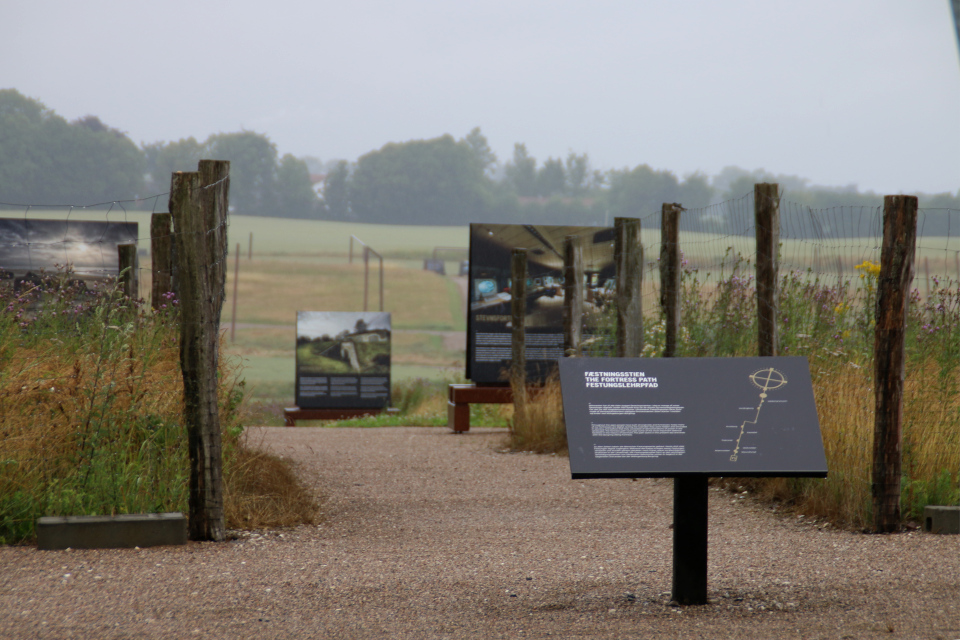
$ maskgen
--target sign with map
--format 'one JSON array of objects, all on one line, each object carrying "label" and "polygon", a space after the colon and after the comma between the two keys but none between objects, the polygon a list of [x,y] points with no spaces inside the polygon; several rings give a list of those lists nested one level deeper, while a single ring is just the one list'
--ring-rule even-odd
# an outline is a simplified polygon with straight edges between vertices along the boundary
[{"label": "sign with map", "polygon": [[387,407],[390,401],[390,354],[391,314],[379,312],[322,312],[298,311],[297,316],[296,372],[296,405],[302,409],[362,409]]},{"label": "sign with map", "polygon": [[670,477],[688,474],[723,476],[826,477],[827,468],[807,359],[800,357],[759,357],[751,358],[565,358],[559,364],[572,478],[633,477]]}]

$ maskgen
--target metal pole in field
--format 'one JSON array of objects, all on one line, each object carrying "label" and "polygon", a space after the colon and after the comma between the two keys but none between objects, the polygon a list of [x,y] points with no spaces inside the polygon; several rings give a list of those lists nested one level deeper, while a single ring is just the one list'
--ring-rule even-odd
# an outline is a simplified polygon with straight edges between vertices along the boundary
[{"label": "metal pole in field", "polygon": [[384,310],[384,278],[383,257],[378,253],[377,255],[379,259],[379,274],[380,278],[379,287],[379,293],[380,311],[383,312]]},{"label": "metal pole in field", "polygon": [[369,268],[369,247],[364,246],[363,258],[364,262],[364,309],[365,313],[368,309]]},{"label": "metal pole in field", "polygon": [[248,260],[252,260],[252,254],[253,236],[253,232],[251,231],[249,235],[248,256]]},{"label": "metal pole in field", "polygon": [[235,332],[237,308],[237,299],[238,281],[239,267],[240,245],[239,242],[236,246],[235,267],[233,282],[233,294],[231,320],[230,342],[233,343],[235,338]]}]

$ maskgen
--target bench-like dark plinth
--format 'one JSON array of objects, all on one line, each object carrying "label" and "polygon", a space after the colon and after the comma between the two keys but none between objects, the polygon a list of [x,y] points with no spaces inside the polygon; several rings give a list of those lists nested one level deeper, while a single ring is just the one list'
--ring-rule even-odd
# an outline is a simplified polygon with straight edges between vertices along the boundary
[{"label": "bench-like dark plinth", "polygon": [[152,514],[126,514],[111,516],[72,516],[40,517],[37,522],[37,534],[38,548],[42,550],[127,548],[185,544],[187,539],[187,520],[181,512]]},{"label": "bench-like dark plinth", "polygon": [[[456,433],[461,433],[469,431],[470,425],[470,404],[513,404],[512,388],[508,386],[486,386],[469,383],[467,384],[450,384],[448,388],[448,426]],[[534,397],[541,391],[542,387],[538,386],[527,386],[527,397]]]},{"label": "bench-like dark plinth", "polygon": [[960,534],[960,506],[935,506],[929,505],[924,508],[924,521],[923,531],[938,534]]},{"label": "bench-like dark plinth", "polygon": [[285,426],[296,426],[296,420],[342,420],[385,413],[398,413],[400,409],[392,408],[372,408],[358,409],[354,408],[340,409],[329,408],[319,409],[305,409],[297,407],[284,408]]}]

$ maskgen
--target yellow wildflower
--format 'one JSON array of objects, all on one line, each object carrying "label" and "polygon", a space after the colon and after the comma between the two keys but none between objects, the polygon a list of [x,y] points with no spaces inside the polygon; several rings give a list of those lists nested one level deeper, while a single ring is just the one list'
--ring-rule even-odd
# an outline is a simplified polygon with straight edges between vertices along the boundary
[{"label": "yellow wildflower", "polygon": [[867,275],[878,277],[880,273],[880,264],[871,262],[870,260],[864,260],[860,265],[856,265],[855,269],[861,271],[860,278],[862,279]]}]

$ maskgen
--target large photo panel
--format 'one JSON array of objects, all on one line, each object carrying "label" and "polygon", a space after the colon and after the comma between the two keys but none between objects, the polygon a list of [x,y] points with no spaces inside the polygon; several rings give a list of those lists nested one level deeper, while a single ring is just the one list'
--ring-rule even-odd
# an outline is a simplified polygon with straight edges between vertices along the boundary
[{"label": "large photo panel", "polygon": [[596,330],[605,307],[612,300],[615,283],[614,229],[605,227],[498,224],[470,224],[470,255],[467,378],[479,384],[505,384],[511,358],[511,253],[514,248],[528,249],[526,316],[526,358],[528,379],[542,380],[555,370],[557,360],[563,357],[564,271],[563,249],[566,236],[579,238],[582,248],[584,272],[584,325],[582,329],[584,340],[589,341]]},{"label": "large photo panel", "polygon": [[388,407],[390,402],[390,353],[391,317],[389,313],[375,312],[327,312],[297,311],[296,373],[296,405],[301,408],[362,409]]},{"label": "large photo panel", "polygon": [[25,279],[38,284],[41,275],[51,276],[68,272],[72,278],[85,282],[104,280],[118,275],[118,245],[138,243],[138,225],[134,222],[123,222],[0,218],[0,276],[4,280],[13,281]]}]

